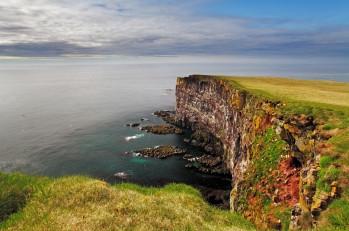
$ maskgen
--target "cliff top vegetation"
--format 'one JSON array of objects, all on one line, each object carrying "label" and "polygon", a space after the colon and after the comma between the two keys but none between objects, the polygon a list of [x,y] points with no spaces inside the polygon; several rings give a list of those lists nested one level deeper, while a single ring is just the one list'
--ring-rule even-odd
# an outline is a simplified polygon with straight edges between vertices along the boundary
[{"label": "cliff top vegetation", "polygon": [[56,179],[41,177],[32,177],[14,173],[10,174],[0,174],[0,230],[91,230],[253,230],[253,226],[239,215],[226,211],[220,210],[209,205],[203,200],[200,193],[192,187],[180,184],[171,184],[161,188],[149,188],[128,184],[120,184],[112,186],[102,181],[80,176],[65,177]]}]

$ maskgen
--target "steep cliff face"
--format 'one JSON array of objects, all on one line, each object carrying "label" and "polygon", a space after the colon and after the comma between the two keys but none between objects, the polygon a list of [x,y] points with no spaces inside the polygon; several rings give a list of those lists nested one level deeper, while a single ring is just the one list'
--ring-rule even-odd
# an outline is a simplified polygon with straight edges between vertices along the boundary
[{"label": "steep cliff face", "polygon": [[315,199],[317,173],[319,169],[316,149],[322,141],[317,132],[317,125],[313,118],[305,115],[297,115],[285,117],[280,110],[282,103],[274,102],[252,94],[237,85],[233,86],[223,79],[204,76],[191,76],[186,78],[178,78],[176,92],[177,101],[176,114],[178,122],[182,126],[190,128],[195,132],[202,131],[208,134],[208,140],[220,143],[222,148],[213,149],[212,154],[222,156],[225,166],[229,171],[232,177],[232,189],[230,201],[231,209],[241,212],[261,228],[272,228],[279,229],[287,227],[292,229],[309,228],[313,226],[324,204],[334,197],[336,189],[334,184],[331,192],[326,195],[324,200]]},{"label": "steep cliff face", "polygon": [[[223,153],[216,153],[219,155],[223,155],[226,166],[230,171],[233,177],[233,181],[240,179],[245,171],[249,161],[250,148],[257,134],[271,125],[274,112],[270,108],[275,106],[268,102],[262,102],[242,91],[232,89],[222,81],[205,79],[198,77],[192,77],[188,78],[179,78],[177,82],[177,88],[176,92],[177,100],[176,115],[183,126],[191,128],[196,131],[201,130],[206,131],[221,142],[223,146]],[[265,112],[265,116],[259,116],[260,112]]]}]

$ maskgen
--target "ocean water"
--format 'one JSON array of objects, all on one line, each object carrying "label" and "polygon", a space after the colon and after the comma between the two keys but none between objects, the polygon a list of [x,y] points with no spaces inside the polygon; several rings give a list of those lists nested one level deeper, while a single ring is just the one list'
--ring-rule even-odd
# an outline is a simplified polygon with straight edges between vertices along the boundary
[{"label": "ocean water", "polygon": [[[126,153],[136,150],[163,144],[185,145],[182,137],[175,135],[159,136],[145,133],[136,128],[125,127],[125,123],[138,122],[144,117],[149,119],[149,123],[163,123],[151,114],[156,110],[175,108],[175,85],[176,77],[194,73],[221,74],[256,75],[296,76],[307,79],[330,79],[348,82],[348,68],[344,61],[328,62],[324,66],[325,60],[282,60],[276,59],[272,60],[240,58],[165,57],[145,58],[136,57],[132,58],[119,57],[107,58],[89,58],[17,59],[0,59],[0,171],[10,172],[17,171],[36,175],[59,176],[75,174],[86,175],[106,180],[112,183],[123,181],[128,181],[146,185],[161,185],[172,182],[182,182],[197,186],[220,187],[229,187],[229,180],[198,173],[184,167],[185,161],[179,156],[161,160],[139,157]],[[128,176],[125,180],[113,176],[119,172],[125,172]]]}]

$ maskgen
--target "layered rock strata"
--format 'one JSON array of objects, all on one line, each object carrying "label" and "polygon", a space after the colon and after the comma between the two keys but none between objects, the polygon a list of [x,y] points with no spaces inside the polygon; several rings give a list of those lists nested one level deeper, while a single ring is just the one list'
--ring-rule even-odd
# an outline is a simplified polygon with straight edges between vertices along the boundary
[{"label": "layered rock strata", "polygon": [[279,229],[287,227],[294,229],[309,228],[315,226],[317,216],[327,205],[323,205],[336,196],[336,185],[334,181],[331,193],[320,196],[316,193],[316,180],[319,169],[319,155],[317,149],[323,144],[323,138],[319,134],[319,127],[314,118],[304,115],[282,115],[280,108],[284,105],[280,102],[272,101],[252,94],[231,82],[221,78],[214,78],[196,75],[177,79],[176,96],[176,120],[171,122],[192,130],[197,137],[193,136],[187,142],[198,144],[223,161],[224,168],[228,170],[232,177],[232,189],[230,203],[231,209],[238,211],[254,222],[261,228],[270,229],[268,228]]}]

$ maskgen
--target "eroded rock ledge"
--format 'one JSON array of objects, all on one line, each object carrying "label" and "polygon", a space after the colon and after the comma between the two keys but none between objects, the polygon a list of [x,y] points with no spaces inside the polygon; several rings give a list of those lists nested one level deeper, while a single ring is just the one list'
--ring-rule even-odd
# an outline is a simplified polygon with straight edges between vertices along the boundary
[{"label": "eroded rock ledge", "polygon": [[164,159],[171,156],[178,155],[184,155],[186,152],[186,150],[174,146],[168,145],[164,145],[160,146],[157,146],[153,148],[148,148],[136,151],[135,152],[135,153],[139,153],[142,156],[147,157],[151,157],[155,158]]},{"label": "eroded rock ledge", "polygon": [[[314,227],[318,215],[336,195],[337,188],[334,182],[330,193],[320,196],[316,194],[316,180],[319,169],[319,159],[317,150],[323,143],[324,138],[320,134],[317,122],[311,117],[304,115],[283,116],[280,112],[281,103],[264,99],[232,85],[223,79],[196,75],[177,79],[176,95],[177,100],[175,121],[171,116],[170,122],[192,130],[198,136],[186,141],[199,145],[203,144],[205,149],[223,161],[224,168],[228,170],[232,177],[232,188],[230,200],[231,209],[238,211],[254,222],[259,228],[270,229],[281,229],[287,227],[291,229],[304,229]],[[208,134],[203,137],[199,134]]]},{"label": "eroded rock ledge", "polygon": [[174,134],[183,134],[183,130],[177,127],[171,125],[163,124],[158,124],[154,125],[147,125],[142,127],[141,130],[151,133],[159,135]]}]

